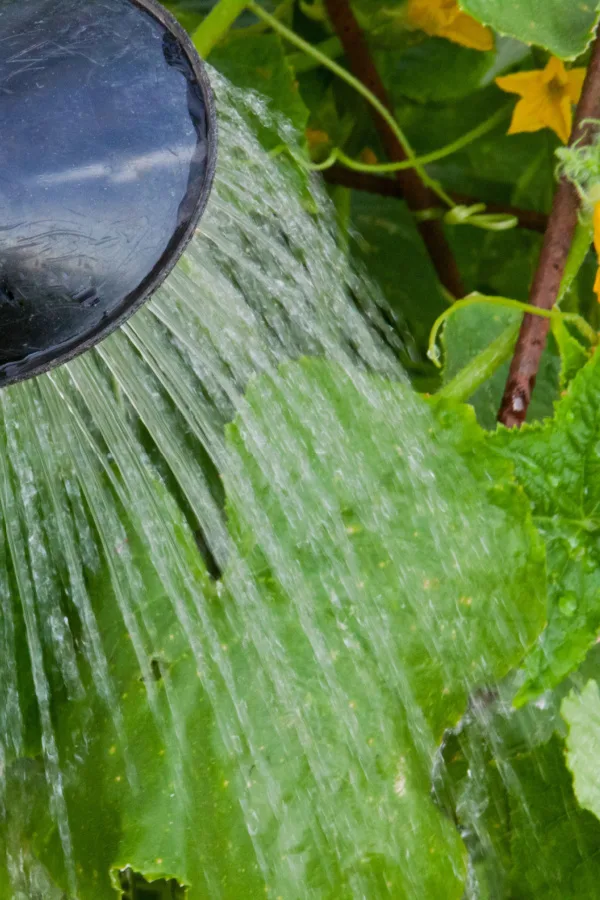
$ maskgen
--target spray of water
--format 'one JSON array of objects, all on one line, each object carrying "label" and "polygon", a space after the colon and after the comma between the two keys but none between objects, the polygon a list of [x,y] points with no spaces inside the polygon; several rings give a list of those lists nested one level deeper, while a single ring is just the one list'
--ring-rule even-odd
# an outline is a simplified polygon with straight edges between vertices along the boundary
[{"label": "spray of water", "polygon": [[[197,897],[461,897],[465,878],[465,849],[456,826],[430,796],[431,778],[442,733],[461,719],[470,689],[504,674],[531,641],[544,616],[538,596],[539,549],[533,540],[518,572],[498,571],[508,544],[524,539],[509,503],[491,504],[484,493],[487,474],[461,459],[458,436],[434,437],[433,413],[411,393],[397,361],[398,338],[375,287],[349,267],[323,196],[287,159],[272,158],[253,135],[252,121],[293,138],[254,95],[240,95],[215,76],[220,110],[220,159],[213,199],[186,256],[150,305],[108,341],[67,367],[1,393],[0,742],[3,873],[12,898],[52,897],[104,897],[128,865],[153,877],[177,877]],[[513,603],[517,581],[534,597],[527,611]]]}]

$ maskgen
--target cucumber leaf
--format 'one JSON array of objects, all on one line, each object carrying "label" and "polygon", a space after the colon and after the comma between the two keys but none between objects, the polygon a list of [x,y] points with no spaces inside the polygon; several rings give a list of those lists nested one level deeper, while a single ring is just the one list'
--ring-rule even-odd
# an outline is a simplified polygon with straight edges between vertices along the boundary
[{"label": "cucumber leaf", "polygon": [[592,40],[594,27],[598,19],[599,4],[593,1],[576,0],[566,3],[562,0],[459,0],[459,4],[463,10],[500,33],[514,37],[526,43],[543,47],[555,55],[565,59],[573,59],[582,54]]}]

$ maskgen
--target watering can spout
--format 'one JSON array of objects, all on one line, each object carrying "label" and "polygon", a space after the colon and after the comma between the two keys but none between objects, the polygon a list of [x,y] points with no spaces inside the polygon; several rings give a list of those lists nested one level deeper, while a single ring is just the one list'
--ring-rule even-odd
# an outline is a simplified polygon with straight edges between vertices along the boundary
[{"label": "watering can spout", "polygon": [[0,29],[3,51],[0,61],[0,116],[4,131],[0,147],[0,386],[34,376],[88,349],[125,321],[154,291],[176,263],[195,230],[210,192],[216,159],[216,124],[212,96],[205,70],[185,32],[156,0],[0,0]]}]

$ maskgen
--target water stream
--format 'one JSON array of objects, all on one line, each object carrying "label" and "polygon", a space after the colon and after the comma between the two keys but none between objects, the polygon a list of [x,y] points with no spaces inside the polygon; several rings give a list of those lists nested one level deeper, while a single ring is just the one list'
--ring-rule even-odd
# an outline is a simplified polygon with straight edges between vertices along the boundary
[{"label": "water stream", "polygon": [[[482,499],[481,484],[451,445],[430,438],[429,412],[412,395],[397,360],[398,338],[375,287],[349,267],[326,200],[316,183],[309,189],[289,161],[266,153],[254,133],[252,121],[291,137],[260,101],[218,80],[221,157],[212,200],[188,252],[156,297],[117,334],[68,366],[1,392],[0,513],[0,760],[1,772],[0,898],[108,898],[126,867],[193,885],[189,898],[455,896],[465,875],[464,847],[453,823],[429,797],[432,771],[447,712],[460,719],[470,687],[496,677],[529,641],[533,623],[513,613],[510,576],[499,571],[507,519]],[[473,625],[469,604],[487,567],[505,587],[494,598],[494,635],[484,609]],[[465,601],[463,621],[433,600],[438,585],[455,585]],[[422,525],[421,534],[405,532],[408,514]],[[483,634],[489,654],[473,651]],[[440,685],[439,709],[430,700]]]}]

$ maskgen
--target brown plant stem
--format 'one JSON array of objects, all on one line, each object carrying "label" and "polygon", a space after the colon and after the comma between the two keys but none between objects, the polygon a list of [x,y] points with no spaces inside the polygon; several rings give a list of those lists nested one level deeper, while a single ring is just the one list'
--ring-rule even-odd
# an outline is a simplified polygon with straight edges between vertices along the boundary
[{"label": "brown plant stem", "polygon": [[[350,6],[349,0],[324,0],[329,17],[340,40],[352,72],[379,100],[386,108],[393,112],[387,92],[374,63],[366,40]],[[418,221],[418,227],[441,283],[455,297],[463,297],[464,291],[458,267],[444,233],[442,223],[438,220]],[[412,212],[419,212],[435,206],[435,198],[415,171],[411,169],[395,173],[395,179],[401,187],[405,201]],[[371,110],[382,144],[389,159],[393,162],[404,162],[407,157],[397,137],[377,111]]]},{"label": "brown plant stem", "polygon": [[[576,189],[564,176],[560,181],[555,195],[537,271],[532,285],[529,303],[545,310],[551,309],[557,300],[570,249],[577,226],[580,202]],[[511,365],[498,417],[499,421],[507,427],[520,427],[525,420],[550,326],[550,320],[533,315],[525,315]],[[579,146],[590,145],[598,128],[588,120],[600,120],[600,35],[597,34],[581,97],[577,110],[570,144],[577,142]]]},{"label": "brown plant stem", "polygon": [[[394,179],[378,175],[353,171],[340,164],[336,164],[323,172],[324,178],[329,184],[398,199],[404,199],[404,194],[401,183]],[[514,207],[509,205],[486,202],[486,212],[504,214],[516,217],[520,228],[544,234],[549,220],[546,214]],[[457,204],[470,206],[482,201],[467,195],[450,191],[449,195]],[[432,197],[432,208],[443,208],[443,203],[436,197]]]}]

